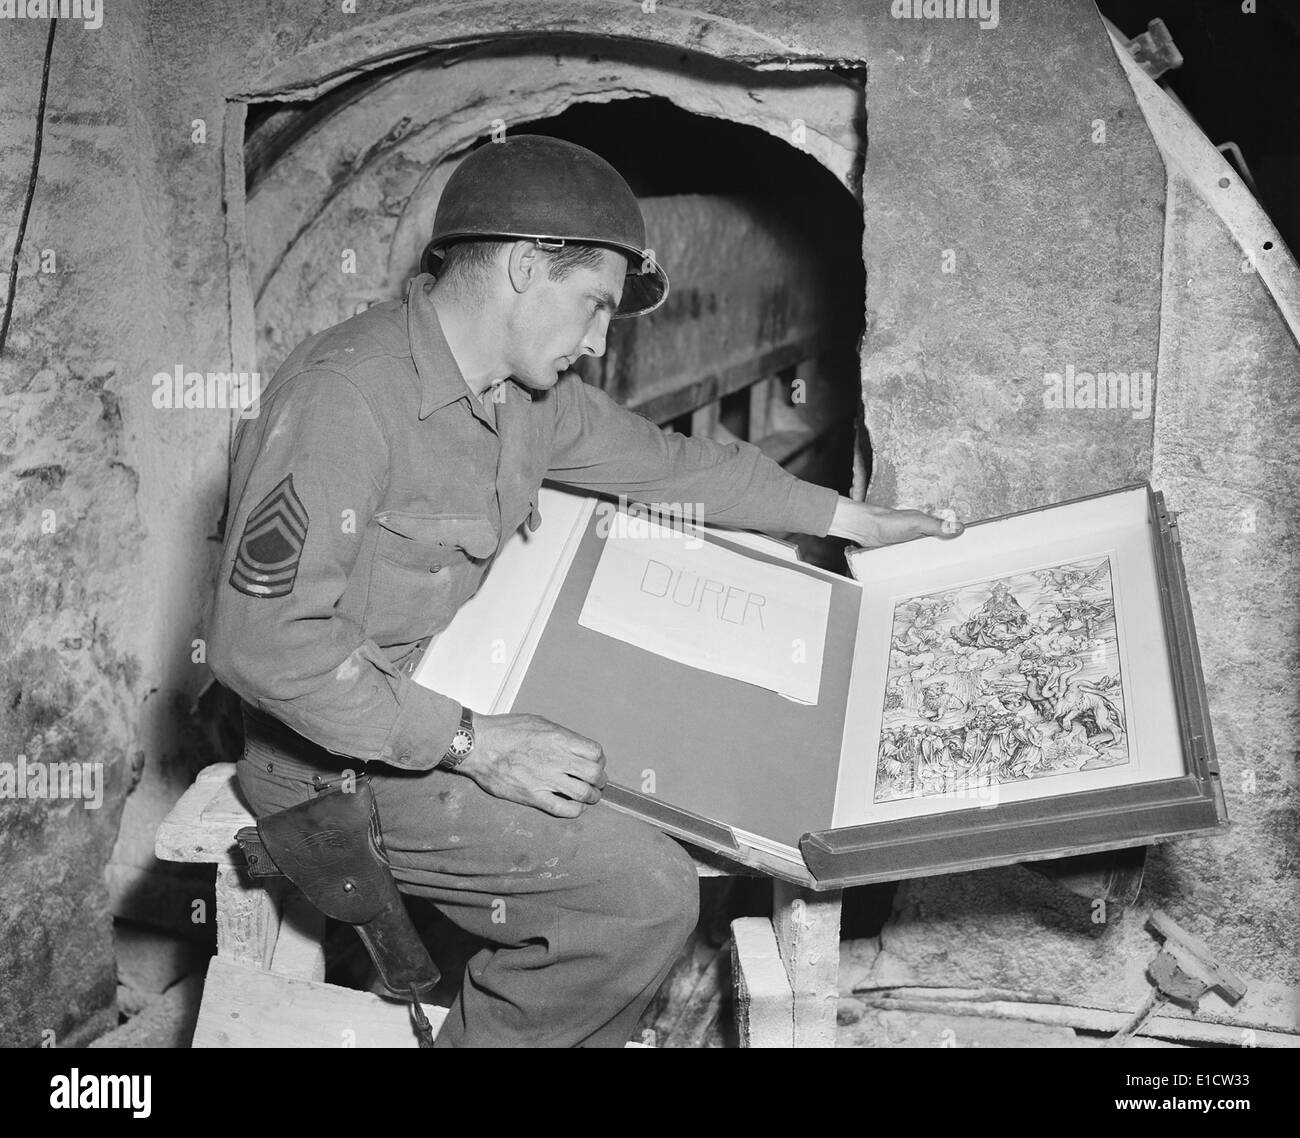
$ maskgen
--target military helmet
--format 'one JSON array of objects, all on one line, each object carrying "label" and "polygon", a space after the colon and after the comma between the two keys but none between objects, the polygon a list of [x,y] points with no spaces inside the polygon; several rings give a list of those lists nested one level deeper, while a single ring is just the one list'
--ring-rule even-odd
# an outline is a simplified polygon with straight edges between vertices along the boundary
[{"label": "military helmet", "polygon": [[437,274],[447,247],[460,239],[532,239],[545,249],[559,248],[567,243],[600,245],[624,252],[630,263],[616,317],[641,315],[659,306],[668,293],[668,278],[646,245],[645,223],[637,199],[619,172],[600,156],[577,144],[542,135],[516,135],[479,147],[462,161],[446,184],[438,204],[432,235],[421,260],[421,270]]}]

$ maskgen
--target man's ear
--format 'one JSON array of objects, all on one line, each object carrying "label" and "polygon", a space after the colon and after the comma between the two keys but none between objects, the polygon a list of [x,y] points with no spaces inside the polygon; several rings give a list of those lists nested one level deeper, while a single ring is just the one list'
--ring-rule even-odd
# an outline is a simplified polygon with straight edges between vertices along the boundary
[{"label": "man's ear", "polygon": [[533,241],[519,240],[510,245],[507,255],[508,274],[513,289],[518,293],[523,293],[535,284],[544,269],[539,249]]}]

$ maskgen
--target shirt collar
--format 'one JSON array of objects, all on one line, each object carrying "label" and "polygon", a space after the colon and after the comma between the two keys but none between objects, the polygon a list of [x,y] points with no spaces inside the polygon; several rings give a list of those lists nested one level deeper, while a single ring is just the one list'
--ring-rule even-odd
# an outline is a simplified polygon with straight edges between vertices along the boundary
[{"label": "shirt collar", "polygon": [[[424,420],[436,410],[466,396],[472,411],[479,417],[487,419],[464,378],[447,342],[430,295],[436,278],[426,273],[420,273],[408,282],[405,295],[408,334],[413,362],[421,383],[420,420]],[[531,394],[520,385],[506,380],[509,387],[515,388],[526,400],[531,401]]]},{"label": "shirt collar", "polygon": [[423,420],[440,408],[471,393],[447,342],[430,295],[435,279],[432,275],[423,273],[412,278],[408,283],[405,296],[408,334],[413,362],[421,383],[419,418]]}]

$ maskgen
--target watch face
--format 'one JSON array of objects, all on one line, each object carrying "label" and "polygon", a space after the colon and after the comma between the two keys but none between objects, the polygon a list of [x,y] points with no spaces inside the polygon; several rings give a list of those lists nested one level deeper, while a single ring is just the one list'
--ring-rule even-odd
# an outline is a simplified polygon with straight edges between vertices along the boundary
[{"label": "watch face", "polygon": [[473,738],[469,733],[463,730],[458,730],[454,735],[449,749],[456,755],[462,757],[468,755],[473,746]]}]

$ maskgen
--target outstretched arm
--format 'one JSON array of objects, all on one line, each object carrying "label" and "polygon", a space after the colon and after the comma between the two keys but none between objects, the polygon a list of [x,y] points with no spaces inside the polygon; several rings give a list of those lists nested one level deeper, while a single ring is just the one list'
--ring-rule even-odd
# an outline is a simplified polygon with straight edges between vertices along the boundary
[{"label": "outstretched arm", "polygon": [[553,392],[556,415],[554,439],[547,476],[569,485],[644,502],[689,504],[706,522],[776,532],[800,532],[817,536],[836,535],[870,548],[928,534],[954,536],[962,527],[914,510],[899,511],[852,501],[829,488],[797,479],[749,442],[727,443],[665,431],[569,372],[562,377]]}]

